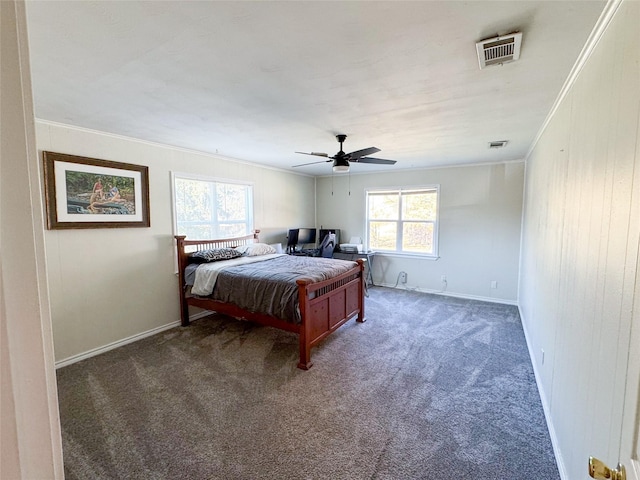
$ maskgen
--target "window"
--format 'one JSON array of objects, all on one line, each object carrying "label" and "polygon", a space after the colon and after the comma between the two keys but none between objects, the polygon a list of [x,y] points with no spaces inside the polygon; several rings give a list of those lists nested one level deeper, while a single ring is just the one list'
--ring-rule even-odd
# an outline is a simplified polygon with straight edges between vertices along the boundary
[{"label": "window", "polygon": [[186,235],[188,239],[202,239],[231,238],[251,234],[253,230],[253,210],[252,185],[250,184],[178,174],[173,174],[174,211],[175,231],[177,235]]},{"label": "window", "polygon": [[367,245],[369,249],[382,252],[389,252],[430,256],[437,256],[438,218],[438,208],[439,186],[421,188],[373,190],[367,190]]}]

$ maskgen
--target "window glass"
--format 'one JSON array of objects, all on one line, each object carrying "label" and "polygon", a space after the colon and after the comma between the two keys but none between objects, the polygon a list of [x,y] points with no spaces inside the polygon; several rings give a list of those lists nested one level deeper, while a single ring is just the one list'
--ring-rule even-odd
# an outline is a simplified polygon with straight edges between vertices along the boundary
[{"label": "window glass", "polygon": [[402,189],[378,191],[374,190],[367,191],[367,248],[375,251],[417,254],[432,256],[437,256],[438,201],[439,190],[438,186],[407,190]]},{"label": "window glass", "polygon": [[430,254],[434,252],[433,237],[433,224],[421,222],[404,222],[403,225],[402,250],[409,252],[417,252]]},{"label": "window glass", "polygon": [[377,194],[371,194],[369,200],[369,211],[372,219],[384,219],[397,220],[399,211],[398,212],[399,199],[398,195],[393,193],[381,193]]},{"label": "window glass", "polygon": [[378,250],[391,250],[395,249],[397,233],[397,222],[390,222],[372,221],[370,224],[369,234],[370,240],[370,248]]},{"label": "window glass", "polygon": [[437,194],[434,190],[430,192],[422,192],[410,193],[402,195],[403,201],[403,220],[428,220],[435,221],[436,216]]},{"label": "window glass", "polygon": [[202,178],[195,178],[174,174],[174,194],[175,230],[177,235],[186,235],[188,239],[204,239],[231,238],[250,234],[253,230],[253,210],[252,185]]}]

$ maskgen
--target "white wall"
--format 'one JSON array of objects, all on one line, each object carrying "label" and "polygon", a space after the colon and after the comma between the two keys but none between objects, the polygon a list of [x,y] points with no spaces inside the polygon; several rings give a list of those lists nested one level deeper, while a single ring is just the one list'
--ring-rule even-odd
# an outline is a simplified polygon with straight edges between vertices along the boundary
[{"label": "white wall", "polygon": [[1,1],[0,6],[1,71],[0,126],[0,348],[0,479],[45,479],[64,478],[62,462],[62,445],[59,421],[50,314],[44,254],[44,232],[42,212],[42,194],[38,180],[38,159],[36,153],[24,2]]},{"label": "white wall", "polygon": [[[405,271],[408,275],[407,287],[424,291],[442,291],[441,275],[447,275],[446,293],[460,296],[515,303],[517,296],[518,262],[519,258],[524,162],[509,163],[404,171],[390,167],[388,173],[339,175],[332,177],[322,177],[317,179],[317,227],[341,228],[341,242],[347,242],[351,236],[365,237],[365,189],[373,187],[391,187],[440,184],[439,260],[433,260],[377,255],[374,259],[374,283],[395,286],[399,271]],[[491,289],[491,281],[497,281],[497,289]]]},{"label": "white wall", "polygon": [[636,276],[640,229],[640,137],[638,133],[640,112],[640,29],[640,2],[624,2],[527,160],[519,304],[563,478],[568,479],[587,478],[586,467],[589,455],[596,456],[612,466],[618,462],[624,381],[633,301],[633,287]]},{"label": "white wall", "polygon": [[43,122],[36,122],[36,135],[39,155],[43,150],[149,166],[151,228],[137,228],[58,230],[47,231],[45,236],[56,360],[60,361],[177,322],[179,318],[178,289],[174,266],[175,251],[172,226],[171,171],[250,181],[254,183],[255,227],[261,229],[261,240],[270,243],[285,242],[286,229],[293,225],[315,223],[314,178],[222,159],[216,157],[110,135]]}]

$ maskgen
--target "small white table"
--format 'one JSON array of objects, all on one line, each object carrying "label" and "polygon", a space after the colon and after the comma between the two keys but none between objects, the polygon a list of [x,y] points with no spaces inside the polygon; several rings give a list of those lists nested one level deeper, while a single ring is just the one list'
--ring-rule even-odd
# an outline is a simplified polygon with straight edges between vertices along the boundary
[{"label": "small white table", "polygon": [[371,286],[375,286],[372,275],[373,259],[377,253],[375,251],[351,252],[335,251],[333,254],[333,258],[348,260],[354,261],[359,258],[362,258],[366,260],[365,269],[365,287]]}]

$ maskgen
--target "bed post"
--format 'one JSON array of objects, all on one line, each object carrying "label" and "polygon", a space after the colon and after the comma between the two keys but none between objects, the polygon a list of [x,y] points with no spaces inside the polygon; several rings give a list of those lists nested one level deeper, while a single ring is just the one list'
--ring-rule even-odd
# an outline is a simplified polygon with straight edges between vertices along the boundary
[{"label": "bed post", "polygon": [[181,322],[182,326],[189,326],[189,318],[188,305],[185,296],[185,281],[184,274],[187,263],[187,256],[184,247],[184,242],[187,236],[175,236],[177,243],[178,278],[178,285],[180,293],[180,306]]},{"label": "bed post", "polygon": [[309,284],[309,280],[305,279],[298,279],[296,282],[298,286],[299,305],[302,322],[299,331],[299,340],[300,358],[297,367],[306,371],[313,365],[311,361],[311,348],[310,344],[311,340],[310,323],[311,323],[309,318],[307,318],[309,305],[308,303],[309,299],[307,293],[307,285]]},{"label": "bed post", "polygon": [[[365,269],[364,265],[365,261],[364,259],[358,259],[357,262],[360,268],[360,280],[359,284],[358,305],[359,311],[357,316],[356,321],[362,323],[366,321],[365,312],[365,304],[364,300],[366,288],[366,282]],[[370,268],[370,265],[367,266]]]}]

